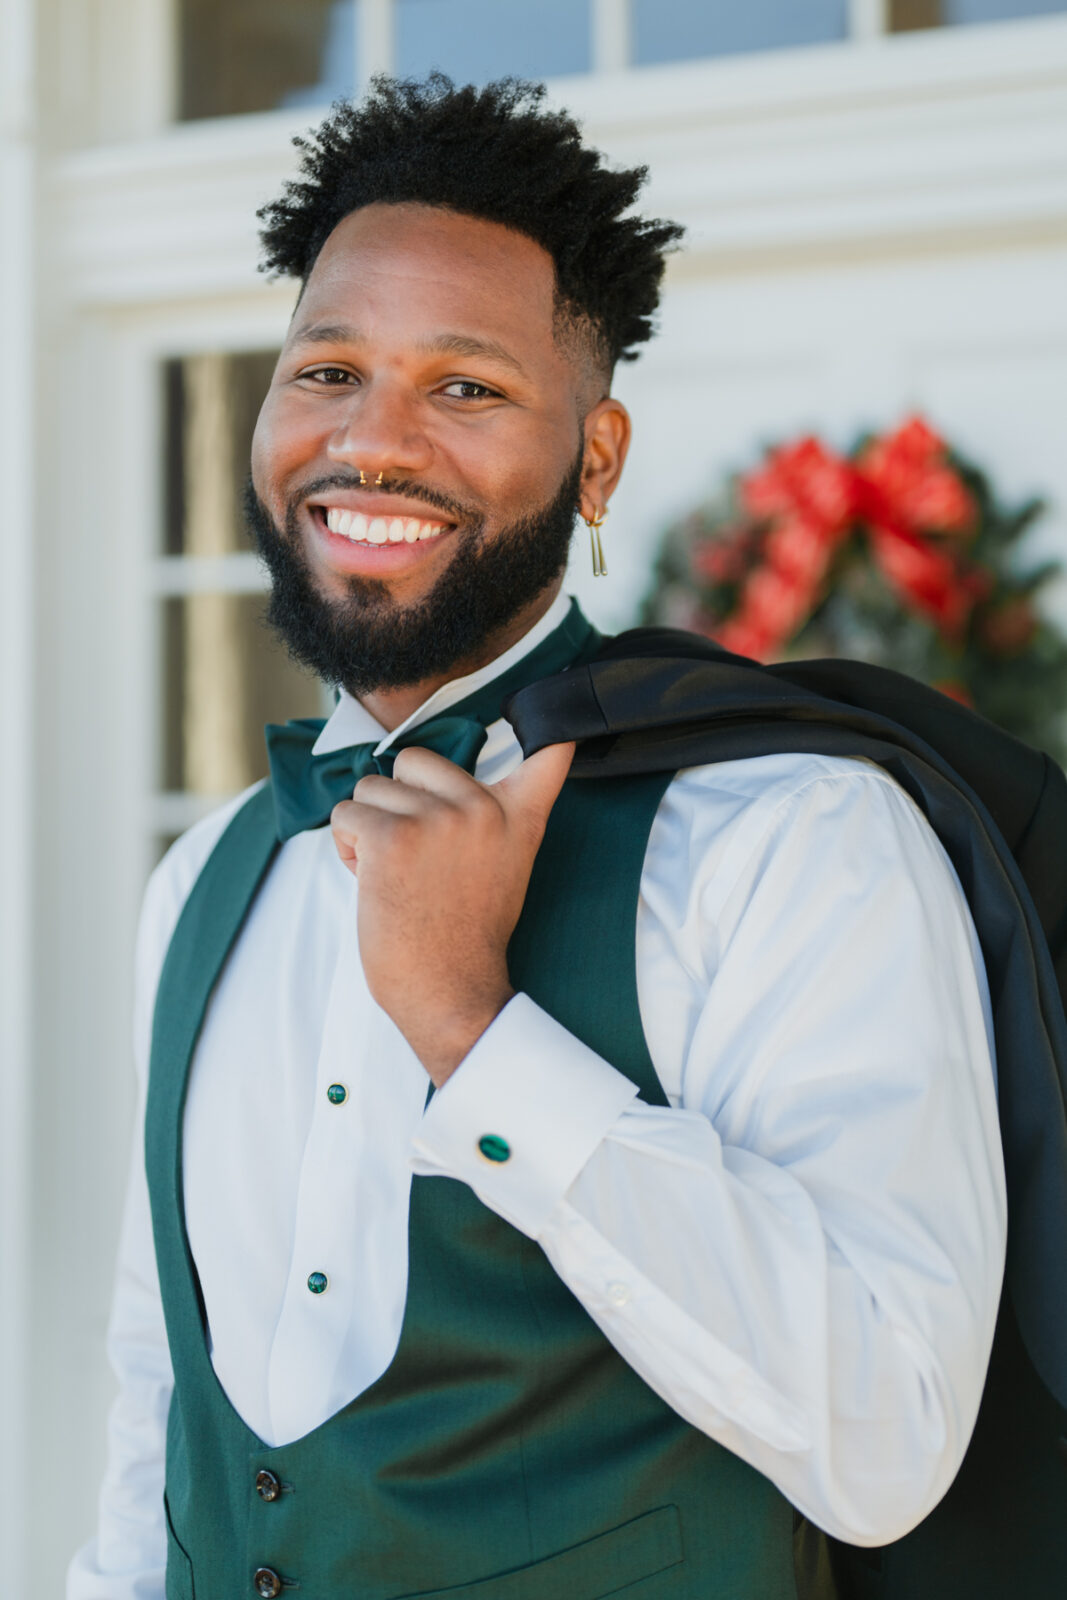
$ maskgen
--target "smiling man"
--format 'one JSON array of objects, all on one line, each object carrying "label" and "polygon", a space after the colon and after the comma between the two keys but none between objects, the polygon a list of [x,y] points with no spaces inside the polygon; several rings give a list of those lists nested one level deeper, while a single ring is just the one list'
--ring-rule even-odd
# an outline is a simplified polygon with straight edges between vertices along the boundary
[{"label": "smiling man", "polygon": [[610,390],[612,367],[648,337],[672,227],[629,214],[643,174],[613,172],[531,88],[456,89],[437,78],[424,85],[381,82],[362,106],[338,109],[305,147],[302,177],[263,213],[267,265],[298,277],[303,289],[256,432],[247,513],[273,580],[270,617],[294,653],[340,691],[329,722],[269,729],[272,781],[193,828],[171,851],[149,885],[139,945],[138,1031],[145,1125],[133,1168],[110,1341],[119,1384],[98,1537],[74,1558],[69,1600],[305,1599],[589,1600],[622,1590],[657,1600],[782,1600],[830,1580],[793,1567],[799,1518],[860,1547],[898,1539],[933,1508],[958,1470],[977,1413],[998,1303],[1006,1226],[984,975],[967,906],[943,850],[905,793],[869,762],[791,754],[725,762],[652,779],[567,781],[571,746],[553,745],[525,762],[503,709],[511,693],[592,657],[598,637],[560,591],[574,519],[600,521],[625,463],[630,422]]}]

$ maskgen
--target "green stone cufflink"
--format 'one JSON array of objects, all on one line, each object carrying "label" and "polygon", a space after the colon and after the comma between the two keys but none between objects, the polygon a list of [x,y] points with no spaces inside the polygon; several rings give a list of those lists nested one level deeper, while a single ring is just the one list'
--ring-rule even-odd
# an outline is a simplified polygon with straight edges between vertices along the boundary
[{"label": "green stone cufflink", "polygon": [[502,1163],[507,1161],[511,1154],[510,1145],[503,1137],[493,1134],[488,1134],[479,1138],[477,1146],[479,1153],[485,1160],[495,1163]]}]

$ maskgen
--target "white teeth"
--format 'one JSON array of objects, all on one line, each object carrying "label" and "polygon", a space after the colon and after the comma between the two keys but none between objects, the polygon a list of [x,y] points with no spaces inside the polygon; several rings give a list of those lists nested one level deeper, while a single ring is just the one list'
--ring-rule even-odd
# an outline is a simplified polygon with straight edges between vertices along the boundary
[{"label": "white teeth", "polygon": [[376,544],[408,542],[418,542],[438,537],[444,530],[440,523],[430,523],[407,517],[394,517],[390,519],[382,517],[369,518],[363,514],[340,507],[325,507],[325,523],[331,532],[347,537],[350,541]]},{"label": "white teeth", "polygon": [[352,522],[352,513],[343,508],[331,507],[327,509],[326,518],[329,529],[336,533],[347,536]]}]

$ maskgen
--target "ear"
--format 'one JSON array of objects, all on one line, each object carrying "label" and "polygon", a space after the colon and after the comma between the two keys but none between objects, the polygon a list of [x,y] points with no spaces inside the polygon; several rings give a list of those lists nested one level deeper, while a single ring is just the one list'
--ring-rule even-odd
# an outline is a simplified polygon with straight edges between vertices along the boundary
[{"label": "ear", "polygon": [[585,448],[579,499],[579,511],[585,517],[598,517],[605,510],[619,480],[628,452],[631,435],[631,422],[628,412],[621,402],[609,396],[599,401],[586,416],[584,423]]}]

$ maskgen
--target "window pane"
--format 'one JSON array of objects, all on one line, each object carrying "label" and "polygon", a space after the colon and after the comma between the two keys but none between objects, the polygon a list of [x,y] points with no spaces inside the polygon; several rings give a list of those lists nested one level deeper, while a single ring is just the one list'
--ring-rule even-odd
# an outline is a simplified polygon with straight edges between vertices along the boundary
[{"label": "window pane", "polygon": [[590,5],[584,0],[444,0],[395,0],[396,62],[400,76],[420,76],[437,67],[459,82],[483,83],[507,75],[538,78],[588,71],[591,65]]},{"label": "window pane", "polygon": [[355,0],[182,0],[179,9],[180,51],[179,118],[186,119],[262,111],[280,107],[323,104],[353,93],[356,73]]},{"label": "window pane", "polygon": [[215,556],[252,548],[243,523],[241,499],[249,468],[251,441],[258,412],[271,379],[278,352],[271,351],[236,354],[210,353],[169,361],[164,366],[165,483],[164,554]]},{"label": "window pane", "polygon": [[848,32],[847,0],[747,0],[741,5],[735,0],[633,0],[634,59],[639,65],[803,45],[845,38]]},{"label": "window pane", "polygon": [[217,797],[237,792],[266,774],[267,766],[262,730],[264,723],[327,714],[332,700],[314,675],[294,663],[263,622],[264,595],[201,593],[162,601],[162,726],[160,787],[165,791]]},{"label": "window pane", "polygon": [[1009,19],[1067,13],[1067,0],[942,0],[942,9],[945,23],[963,25]]}]

